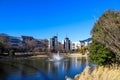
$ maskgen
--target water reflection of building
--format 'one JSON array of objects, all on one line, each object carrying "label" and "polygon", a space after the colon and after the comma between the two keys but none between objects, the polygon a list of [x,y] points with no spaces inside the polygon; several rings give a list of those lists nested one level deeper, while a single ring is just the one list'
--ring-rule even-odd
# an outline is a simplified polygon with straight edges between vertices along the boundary
[{"label": "water reflection of building", "polygon": [[[65,76],[70,76],[70,75],[72,76],[78,73],[82,72],[86,65],[85,62],[87,61],[84,59],[74,58],[73,57],[71,61],[71,59],[67,59],[64,61],[60,61],[58,65],[54,64],[56,62],[46,61],[46,59],[36,59],[22,60],[22,62],[18,60],[15,60],[13,64],[10,59],[10,61],[8,61],[1,62],[5,64],[0,64],[1,75],[0,76],[1,80],[11,79],[12,80],[16,79],[16,77],[18,77],[17,79],[19,80],[24,79],[24,80],[28,79],[32,79],[30,78],[37,80],[42,79],[40,80],[55,80],[59,79],[60,80],[64,80],[65,78]],[[47,76],[47,79],[46,78]]]},{"label": "water reflection of building", "polygon": [[49,73],[51,70],[51,64],[52,66],[51,62],[48,62],[48,68],[47,69]]},{"label": "water reflection of building", "polygon": [[50,62],[49,61],[43,66],[46,66],[45,70],[47,70],[45,71],[49,73],[47,74],[51,73],[54,74],[61,75],[61,73],[69,72],[67,71],[71,68],[70,67],[71,62],[68,60],[69,61],[64,61]]},{"label": "water reflection of building", "polygon": [[71,63],[75,65],[71,65],[76,68],[80,68],[81,66],[82,60],[83,59],[79,57],[75,57],[71,59]]}]

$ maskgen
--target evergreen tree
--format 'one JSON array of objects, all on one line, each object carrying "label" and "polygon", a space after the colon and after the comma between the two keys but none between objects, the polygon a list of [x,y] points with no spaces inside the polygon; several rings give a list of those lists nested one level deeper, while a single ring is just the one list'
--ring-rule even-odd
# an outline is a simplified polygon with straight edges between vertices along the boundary
[{"label": "evergreen tree", "polygon": [[115,54],[105,47],[105,46],[98,42],[94,40],[93,41],[91,45],[90,44],[89,52],[89,56],[92,63],[100,65],[105,65],[113,63],[116,61],[116,57]]}]

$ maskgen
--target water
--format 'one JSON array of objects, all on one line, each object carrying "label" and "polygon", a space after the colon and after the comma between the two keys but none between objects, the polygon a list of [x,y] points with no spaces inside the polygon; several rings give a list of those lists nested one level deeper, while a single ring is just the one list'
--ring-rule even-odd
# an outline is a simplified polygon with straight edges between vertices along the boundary
[{"label": "water", "polygon": [[63,59],[64,58],[60,56],[59,53],[58,51],[58,53],[54,53],[51,58],[48,58],[48,61],[59,61]]},{"label": "water", "polygon": [[77,74],[82,72],[86,65],[92,66],[92,64],[87,60],[83,58],[67,58],[63,60],[65,61],[59,61],[55,62],[51,61],[47,61],[47,58],[38,58],[34,59],[16,59],[4,60],[0,60],[0,80],[65,80],[65,76],[72,77],[72,78]]}]

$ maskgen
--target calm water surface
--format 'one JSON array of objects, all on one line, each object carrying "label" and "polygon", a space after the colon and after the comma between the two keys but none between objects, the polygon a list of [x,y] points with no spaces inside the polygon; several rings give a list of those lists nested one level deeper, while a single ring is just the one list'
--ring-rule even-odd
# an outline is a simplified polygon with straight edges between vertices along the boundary
[{"label": "calm water surface", "polygon": [[91,66],[92,68],[93,66],[89,61],[84,58],[67,58],[61,61],[55,61],[57,62],[50,61],[49,62],[47,58],[37,58],[35,59],[16,59],[4,60],[0,60],[0,80],[65,80],[65,76],[68,76],[73,78],[75,75],[82,72],[86,66],[87,65]]}]

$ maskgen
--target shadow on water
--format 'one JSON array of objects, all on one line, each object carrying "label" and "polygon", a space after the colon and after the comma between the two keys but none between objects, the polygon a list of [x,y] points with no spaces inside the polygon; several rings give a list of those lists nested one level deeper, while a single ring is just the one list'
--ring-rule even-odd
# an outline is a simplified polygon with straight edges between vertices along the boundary
[{"label": "shadow on water", "polygon": [[40,72],[42,77],[42,80],[50,80],[42,70],[38,67],[36,66],[39,66],[35,63],[34,65],[34,61],[29,59],[27,60],[17,60],[13,61],[15,60],[8,61],[0,62],[0,72],[1,72],[0,76],[0,80],[8,80],[4,78],[6,78],[6,76],[8,76],[12,71],[14,75],[14,72],[19,71],[21,72],[21,75],[32,74],[30,73]]}]

